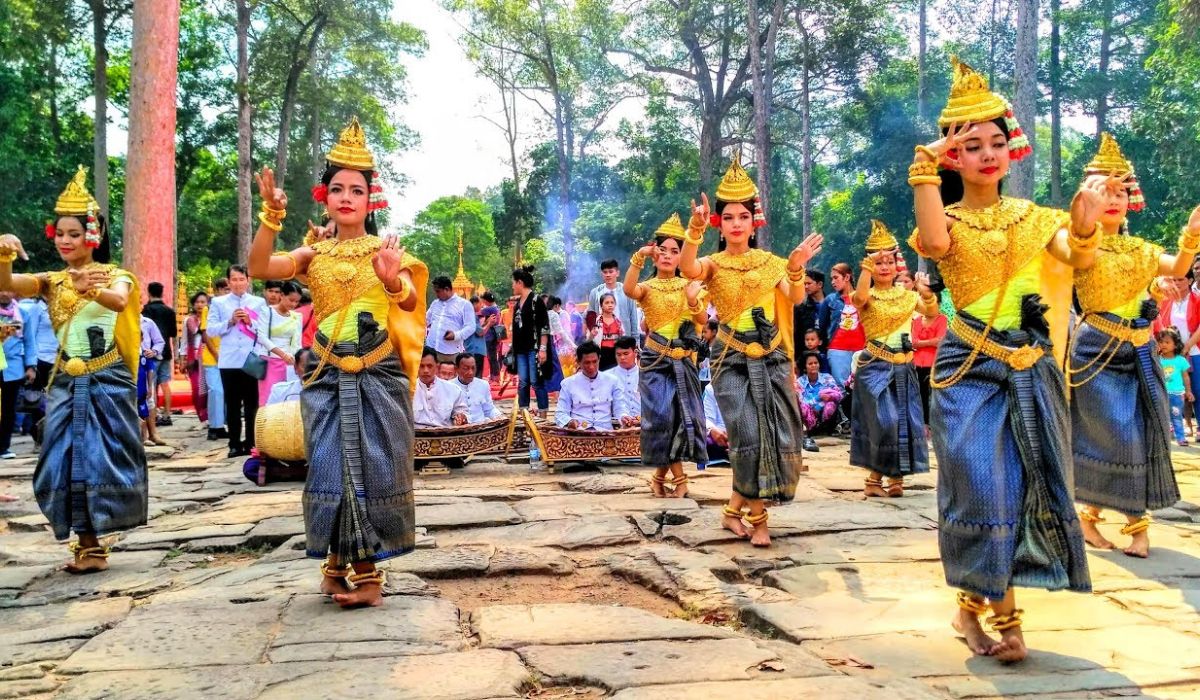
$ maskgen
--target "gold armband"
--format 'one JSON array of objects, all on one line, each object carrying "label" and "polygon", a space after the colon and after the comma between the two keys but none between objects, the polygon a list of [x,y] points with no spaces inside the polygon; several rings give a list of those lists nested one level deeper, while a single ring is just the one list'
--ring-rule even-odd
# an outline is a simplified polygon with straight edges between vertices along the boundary
[{"label": "gold armband", "polygon": [[283,252],[272,253],[272,257],[286,257],[292,262],[292,268],[291,273],[287,276],[279,279],[291,279],[296,277],[298,272],[298,262],[295,257],[291,252],[283,251]]},{"label": "gold armband", "polygon": [[1093,250],[1099,246],[1103,236],[1103,227],[1098,221],[1090,234],[1078,234],[1074,231],[1073,226],[1068,226],[1068,241],[1069,247],[1073,250]]},{"label": "gold armband", "polygon": [[915,162],[910,165],[908,172],[910,178],[922,176],[938,176],[938,167],[936,162]]},{"label": "gold armband", "polygon": [[281,231],[283,227],[280,222],[269,217],[265,211],[258,214],[258,219],[263,226],[277,233]]},{"label": "gold armband", "polygon": [[1181,252],[1192,254],[1200,252],[1200,231],[1194,232],[1185,226],[1181,231],[1178,241],[1178,247]]},{"label": "gold armband", "polygon": [[689,243],[698,246],[700,246],[703,242],[707,226],[703,225],[698,226],[689,221],[689,226],[684,239],[685,243]]},{"label": "gold armband", "polygon": [[635,251],[631,256],[630,261],[631,266],[635,267],[640,269],[644,267],[646,260],[646,256],[639,251]]}]

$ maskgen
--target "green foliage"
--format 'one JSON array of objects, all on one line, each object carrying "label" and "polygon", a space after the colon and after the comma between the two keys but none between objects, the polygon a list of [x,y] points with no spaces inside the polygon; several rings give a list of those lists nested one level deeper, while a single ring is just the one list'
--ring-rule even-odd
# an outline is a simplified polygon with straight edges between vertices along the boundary
[{"label": "green foliage", "polygon": [[482,282],[488,289],[506,289],[511,269],[502,258],[497,248],[491,212],[484,202],[459,196],[447,196],[434,201],[416,216],[411,231],[401,238],[408,251],[424,262],[429,268],[431,279],[442,274],[454,280],[458,270],[458,238],[460,231],[463,238],[463,266],[468,278],[477,286]]}]

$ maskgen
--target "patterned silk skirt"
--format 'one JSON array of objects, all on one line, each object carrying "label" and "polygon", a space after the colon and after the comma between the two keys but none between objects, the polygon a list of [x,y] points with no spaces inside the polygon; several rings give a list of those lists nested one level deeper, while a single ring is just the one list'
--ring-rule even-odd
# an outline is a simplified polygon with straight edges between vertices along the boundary
[{"label": "patterned silk skirt", "polygon": [[[938,464],[939,548],[948,585],[991,599],[1001,599],[1009,587],[1018,586],[1087,592],[1091,589],[1081,529],[1072,503],[1070,438],[1064,379],[1051,354],[1046,354],[1030,368],[1019,371],[981,352],[972,366],[956,384],[932,391],[931,427]],[[944,381],[955,374],[972,353],[971,345],[955,332],[953,325],[939,348],[933,371],[934,381]],[[1018,348],[1032,343],[1027,331],[992,331],[987,338],[1004,347]],[[977,334],[985,325],[964,312],[959,317]]]},{"label": "patterned silk skirt", "polygon": [[[761,358],[755,359],[727,347],[718,336],[712,347],[713,378],[712,383],[719,408],[726,424],[729,441],[729,458],[733,471],[733,490],[745,498],[784,502],[793,500],[800,473],[804,470],[802,451],[803,427],[793,376],[792,362],[781,347]],[[745,333],[733,332],[734,340],[743,343],[758,343],[767,348],[777,331],[773,325],[760,323],[765,329]],[[756,316],[761,317],[761,311],[755,308]]]},{"label": "patterned silk skirt", "polygon": [[41,510],[50,523],[56,538],[66,540],[72,531],[102,536],[129,529],[147,523],[148,508],[147,465],[136,404],[136,385],[128,368],[122,361],[94,373],[73,377],[61,370],[56,373],[47,395],[47,408],[42,447],[34,476],[34,491]]},{"label": "patterned silk skirt", "polygon": [[[411,551],[415,545],[415,516],[413,486],[413,427],[410,382],[395,353],[358,373],[346,373],[327,363],[318,378],[301,391],[301,407],[309,466],[303,501],[308,556],[320,558],[333,553],[342,562],[385,560]],[[360,333],[360,343],[336,343],[332,349],[335,355],[362,357],[391,340],[385,331],[373,329]],[[314,356],[305,374],[308,378],[320,361]],[[320,333],[316,342],[325,347],[330,342]]]},{"label": "patterned silk skirt", "polygon": [[663,467],[684,461],[701,462],[706,461],[705,424],[698,369],[690,352],[698,346],[692,322],[684,322],[679,339],[671,341],[653,332],[649,337],[655,342],[676,349],[688,350],[689,354],[681,359],[675,359],[647,347],[642,349],[639,375],[641,402],[640,444],[643,464],[653,467]]},{"label": "patterned silk skirt", "polygon": [[[1085,323],[1080,326],[1072,347],[1071,368],[1084,368],[1071,379],[1082,384],[1073,389],[1071,406],[1076,498],[1079,502],[1136,516],[1175,504],[1181,498],[1171,463],[1168,399],[1153,339],[1137,347],[1122,341],[1113,352],[1111,336]],[[1149,328],[1150,320],[1142,318],[1132,321],[1132,328]],[[1100,314],[1115,324],[1122,320],[1112,314]]]},{"label": "patterned silk skirt", "polygon": [[863,352],[855,375],[849,464],[866,468],[892,478],[900,478],[929,471],[928,450],[926,443],[920,387],[913,364],[894,364],[871,356]]}]

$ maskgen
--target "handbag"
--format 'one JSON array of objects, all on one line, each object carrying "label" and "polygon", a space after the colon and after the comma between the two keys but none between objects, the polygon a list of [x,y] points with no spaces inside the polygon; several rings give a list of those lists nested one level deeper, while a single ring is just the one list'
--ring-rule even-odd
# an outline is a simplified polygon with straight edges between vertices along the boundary
[{"label": "handbag", "polygon": [[510,347],[503,357],[503,363],[508,374],[513,375],[517,375],[517,364],[515,351],[510,345]]},{"label": "handbag", "polygon": [[[268,364],[266,359],[255,352],[257,345],[257,332],[255,332],[254,343],[241,369],[246,374],[257,380],[263,380],[267,374]],[[268,310],[269,320],[270,325],[270,313]]]},{"label": "handbag", "polygon": [[15,408],[15,413],[36,413],[40,412],[45,396],[43,391],[27,384],[20,390]]}]

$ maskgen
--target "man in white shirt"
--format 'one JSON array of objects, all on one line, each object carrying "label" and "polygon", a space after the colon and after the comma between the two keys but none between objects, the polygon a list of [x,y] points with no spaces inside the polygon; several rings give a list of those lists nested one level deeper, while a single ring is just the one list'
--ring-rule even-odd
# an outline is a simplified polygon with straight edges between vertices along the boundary
[{"label": "man in white shirt", "polygon": [[603,294],[613,294],[616,304],[615,314],[620,320],[623,334],[637,337],[640,332],[640,310],[635,301],[625,295],[622,284],[619,280],[620,271],[617,261],[612,258],[601,263],[601,274],[604,281],[589,292],[589,308],[599,313],[601,308],[600,302]]},{"label": "man in white shirt", "polygon": [[615,420],[619,420],[622,427],[631,427],[637,423],[626,407],[624,393],[615,377],[599,371],[600,348],[594,342],[588,341],[581,344],[576,351],[579,372],[563,380],[555,413],[556,425],[570,429],[611,430]]},{"label": "man in white shirt", "polygon": [[[258,379],[241,370],[246,360],[258,345],[258,321],[266,317],[267,307],[264,300],[250,292],[251,280],[244,265],[232,265],[227,272],[230,289],[229,294],[212,298],[206,328],[209,337],[220,338],[220,351],[217,361],[223,389],[229,440],[229,457],[248,456],[254,444],[254,427],[258,404]],[[242,439],[243,414],[245,418],[245,440]]]},{"label": "man in white shirt", "polygon": [[453,363],[456,356],[465,351],[464,340],[476,331],[476,315],[470,302],[454,293],[450,279],[445,276],[438,276],[432,282],[436,298],[429,306],[426,313],[427,333],[425,345],[434,350],[438,361]]},{"label": "man in white shirt", "polygon": [[417,428],[429,428],[448,427],[452,425],[465,425],[468,421],[468,413],[465,395],[454,383],[436,377],[437,358],[434,350],[426,348],[423,353],[418,370],[418,379],[413,400],[414,423]]},{"label": "man in white shirt", "polygon": [[622,389],[625,406],[636,422],[640,422],[641,403],[640,394],[640,377],[637,344],[633,337],[626,335],[616,339],[615,348],[617,366],[610,369],[605,372],[615,378]]},{"label": "man in white shirt", "polygon": [[304,371],[311,354],[310,350],[302,348],[295,355],[294,365],[295,379],[281,381],[272,386],[265,405],[271,405],[299,399],[303,384]]},{"label": "man in white shirt", "polygon": [[706,441],[709,464],[728,462],[728,436],[725,424],[717,403],[714,390],[711,384],[704,389],[703,396],[703,405],[705,416],[707,437]]},{"label": "man in white shirt", "polygon": [[464,394],[467,405],[468,423],[473,424],[481,423],[496,418],[500,415],[493,402],[490,385],[487,381],[477,378],[476,356],[465,352],[458,355],[456,359],[457,386]]}]

